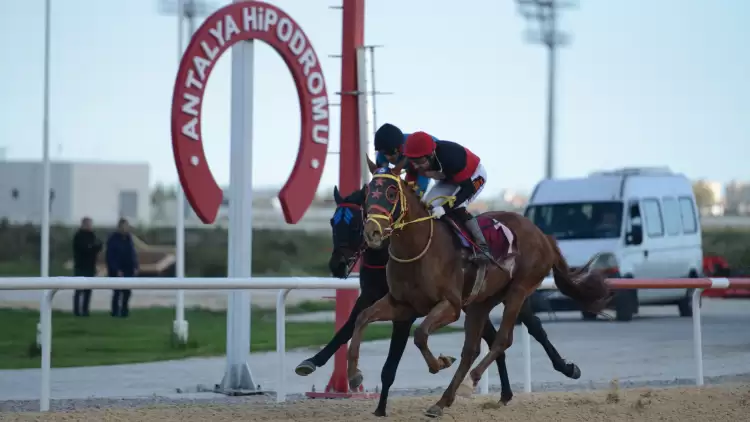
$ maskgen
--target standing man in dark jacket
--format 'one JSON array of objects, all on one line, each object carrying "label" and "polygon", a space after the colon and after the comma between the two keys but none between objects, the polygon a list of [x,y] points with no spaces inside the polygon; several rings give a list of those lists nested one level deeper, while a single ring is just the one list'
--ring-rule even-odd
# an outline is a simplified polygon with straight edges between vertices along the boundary
[{"label": "standing man in dark jacket", "polygon": [[[96,236],[92,229],[92,220],[88,217],[84,217],[81,222],[81,226],[74,236],[73,241],[74,269],[74,276],[85,277],[94,277],[96,274],[96,263],[98,255],[102,248],[102,243]],[[74,295],[74,316],[88,316],[91,294],[91,289],[86,289],[82,290],[75,290]]]},{"label": "standing man in dark jacket", "polygon": [[[108,272],[108,277],[133,277],[137,276],[139,266],[137,254],[134,245],[131,233],[129,231],[129,225],[126,219],[121,218],[118,223],[118,227],[117,231],[111,234],[107,242],[106,253],[106,257]],[[113,292],[111,313],[113,317],[127,317],[129,312],[128,304],[131,294],[131,289],[115,289]]]}]

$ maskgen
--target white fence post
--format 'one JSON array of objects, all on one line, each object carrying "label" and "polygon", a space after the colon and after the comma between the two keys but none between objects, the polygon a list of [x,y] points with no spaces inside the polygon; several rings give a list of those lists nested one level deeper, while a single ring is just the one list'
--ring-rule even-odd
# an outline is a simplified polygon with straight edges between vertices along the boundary
[{"label": "white fence post", "polygon": [[51,289],[44,292],[42,302],[42,308],[40,312],[41,326],[41,381],[40,404],[40,411],[45,412],[49,410],[50,404],[51,376],[52,318],[52,301],[58,289]]},{"label": "white fence post", "polygon": [[286,314],[286,299],[291,290],[289,289],[284,289],[279,291],[277,296],[276,311],[276,343],[279,373],[278,378],[278,386],[276,394],[276,401],[279,403],[286,401],[286,367],[285,362],[286,342],[285,344],[286,336],[285,326]]},{"label": "white fence post", "polygon": [[531,364],[531,336],[527,328],[524,324],[523,329],[522,341],[523,343],[524,365],[524,391],[527,393],[532,393]]},{"label": "white fence post", "polygon": [[700,306],[701,296],[703,289],[694,289],[692,296],[692,309],[693,313],[692,317],[693,335],[693,340],[694,356],[696,368],[696,385],[700,386],[704,385],[703,363],[702,344],[701,308]]}]

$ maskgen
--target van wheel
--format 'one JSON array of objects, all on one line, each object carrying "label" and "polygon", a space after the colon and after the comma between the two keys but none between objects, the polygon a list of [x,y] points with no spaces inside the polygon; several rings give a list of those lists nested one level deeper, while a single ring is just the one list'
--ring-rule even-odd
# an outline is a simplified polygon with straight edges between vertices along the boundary
[{"label": "van wheel", "polygon": [[637,290],[620,290],[615,295],[614,300],[615,306],[616,320],[625,322],[633,320],[633,316],[636,312],[638,305]]}]

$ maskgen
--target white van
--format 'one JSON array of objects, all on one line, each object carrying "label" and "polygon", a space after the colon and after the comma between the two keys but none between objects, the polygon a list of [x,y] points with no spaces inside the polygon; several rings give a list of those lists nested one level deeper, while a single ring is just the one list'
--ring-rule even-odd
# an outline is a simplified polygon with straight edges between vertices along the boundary
[{"label": "white van", "polygon": [[[702,276],[702,249],[701,230],[695,198],[690,181],[684,175],[674,173],[667,167],[650,168],[627,168],[610,171],[595,172],[584,178],[542,180],[535,187],[524,214],[546,233],[554,236],[571,268],[581,267],[595,254],[602,253],[593,266],[606,270],[610,277],[641,278],[677,278]],[[639,290],[617,290],[611,306],[616,312],[616,320],[630,321],[640,305],[676,305],[681,316],[692,316],[691,289],[643,289]],[[536,311],[579,310],[572,301],[558,292],[538,291],[531,301]],[[595,319],[597,315],[583,313],[584,319]]]}]

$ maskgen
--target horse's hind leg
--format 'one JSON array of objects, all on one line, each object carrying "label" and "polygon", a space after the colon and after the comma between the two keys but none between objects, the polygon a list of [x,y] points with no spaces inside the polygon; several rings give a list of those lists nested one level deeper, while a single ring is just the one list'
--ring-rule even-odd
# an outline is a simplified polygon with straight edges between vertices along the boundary
[{"label": "horse's hind leg", "polygon": [[456,358],[442,356],[435,358],[428,346],[428,337],[437,330],[447,325],[456,321],[460,315],[460,308],[458,309],[447,300],[443,300],[433,307],[420,325],[416,329],[414,335],[414,342],[416,346],[422,354],[430,372],[434,374],[443,369],[450,367]]},{"label": "horse's hind leg", "polygon": [[520,311],[527,294],[525,290],[517,286],[511,286],[504,299],[504,308],[502,320],[494,342],[489,352],[471,372],[471,378],[475,386],[481,378],[482,374],[486,371],[490,364],[494,361],[511,346],[513,339],[513,330]]},{"label": "horse's hind leg", "polygon": [[357,299],[345,324],[336,332],[334,336],[326,346],[311,358],[303,361],[295,368],[295,374],[302,376],[306,376],[312,373],[319,367],[324,366],[337,350],[344,344],[351,339],[357,318],[362,311],[375,302],[376,298],[363,292]]},{"label": "horse's hind leg", "polygon": [[435,417],[441,416],[445,407],[450,407],[453,403],[455,399],[457,391],[463,382],[473,363],[479,355],[480,351],[480,344],[483,327],[489,322],[487,317],[491,308],[485,304],[481,303],[473,303],[465,309],[466,314],[465,323],[465,338],[458,367],[448,387],[444,392],[439,401],[425,412],[426,416]]},{"label": "horse's hind leg", "polygon": [[395,379],[397,369],[406,347],[410,333],[411,326],[413,325],[414,319],[410,321],[406,322],[393,322],[392,332],[388,355],[381,372],[381,377],[382,389],[380,393],[379,403],[374,413],[375,416],[386,417],[386,412],[389,390]]},{"label": "horse's hind leg", "polygon": [[567,361],[561,357],[559,353],[549,340],[546,332],[543,327],[540,319],[534,314],[529,301],[525,301],[519,315],[519,318],[530,334],[537,342],[541,344],[551,361],[554,369],[566,376],[573,379],[578,379],[581,375],[580,369],[575,363]]},{"label": "horse's hind leg", "polygon": [[359,352],[363,334],[366,326],[372,322],[379,321],[411,321],[414,317],[414,313],[411,308],[396,303],[390,294],[388,294],[360,313],[356,321],[348,352],[348,365],[347,372],[350,388],[354,390],[360,386],[363,380],[361,372],[358,368]]},{"label": "horse's hind leg", "polygon": [[[505,353],[499,355],[495,362],[497,366],[501,384],[501,403],[506,404],[513,398],[513,393],[510,385],[506,362]],[[491,347],[495,340],[496,336],[496,331],[489,318],[486,319],[482,333],[482,339],[487,343],[488,347]]]}]

